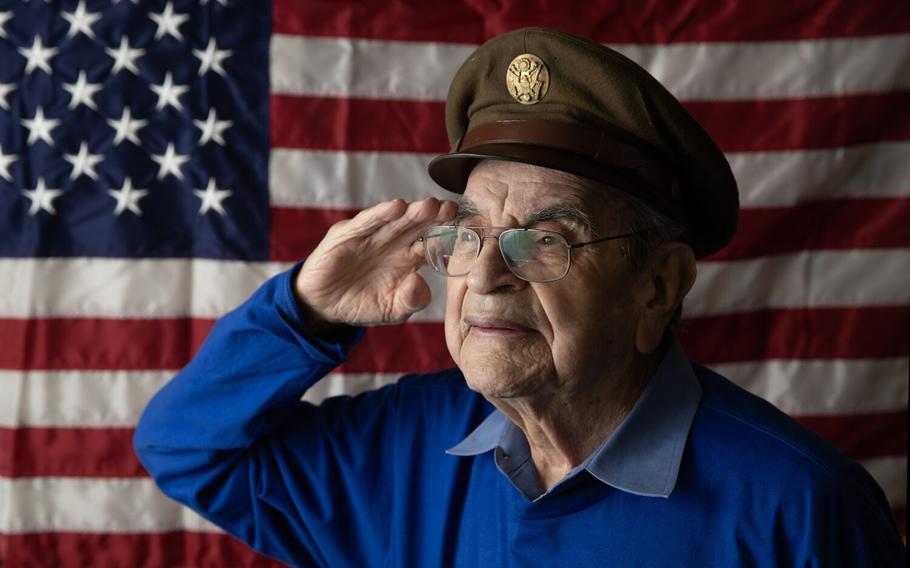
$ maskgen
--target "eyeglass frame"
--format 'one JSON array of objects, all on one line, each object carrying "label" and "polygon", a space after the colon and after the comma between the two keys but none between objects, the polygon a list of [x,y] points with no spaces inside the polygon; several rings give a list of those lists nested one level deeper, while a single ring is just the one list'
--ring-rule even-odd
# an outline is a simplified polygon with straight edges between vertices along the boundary
[{"label": "eyeglass frame", "polygon": [[[581,248],[591,245],[629,237],[634,235],[639,231],[632,231],[627,233],[600,238],[580,243],[570,243],[564,235],[556,231],[523,227],[494,227],[451,225],[434,225],[426,229],[423,235],[416,240],[422,242],[425,259],[434,271],[448,277],[463,277],[470,273],[470,270],[462,274],[453,275],[439,271],[430,260],[427,247],[426,233],[434,229],[445,228],[452,228],[469,230],[478,237],[477,253],[473,260],[476,261],[482,250],[484,240],[491,238],[497,241],[500,254],[509,271],[516,277],[524,281],[534,283],[548,283],[562,280],[568,273],[572,264],[572,250]],[[568,261],[564,273],[558,277],[546,280],[531,280],[516,273],[512,268],[502,248],[502,242],[500,238],[505,232],[536,231],[556,235],[565,243],[568,253]],[[498,235],[482,235],[477,229],[486,231],[493,230],[501,230]]]}]

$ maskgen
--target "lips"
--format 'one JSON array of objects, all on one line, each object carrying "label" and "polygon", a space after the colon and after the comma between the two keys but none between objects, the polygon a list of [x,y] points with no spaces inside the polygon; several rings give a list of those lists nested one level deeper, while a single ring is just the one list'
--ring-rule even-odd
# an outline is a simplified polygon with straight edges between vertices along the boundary
[{"label": "lips", "polygon": [[533,330],[512,320],[496,316],[475,315],[463,317],[463,322],[471,328],[470,332],[475,335],[492,336],[512,336],[523,335],[532,332]]}]

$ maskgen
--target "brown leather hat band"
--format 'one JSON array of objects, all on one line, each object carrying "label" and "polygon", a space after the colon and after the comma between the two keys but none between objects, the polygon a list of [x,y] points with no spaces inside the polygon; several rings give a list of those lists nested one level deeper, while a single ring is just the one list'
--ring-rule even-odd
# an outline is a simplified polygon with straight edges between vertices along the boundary
[{"label": "brown leather hat band", "polygon": [[[511,120],[484,123],[471,128],[459,143],[453,154],[470,154],[477,150],[491,148],[499,145],[544,148],[569,153],[614,171],[627,179],[635,179],[648,188],[638,188],[643,194],[650,194],[650,202],[676,218],[681,212],[678,191],[674,191],[674,178],[667,171],[664,163],[642,148],[621,141],[607,133],[577,125],[541,120]],[[599,175],[595,177],[607,183],[615,182],[614,175],[607,179]],[[577,165],[565,169],[581,174]],[[547,161],[560,162],[559,158],[554,155]],[[626,191],[632,188],[622,187]]]}]

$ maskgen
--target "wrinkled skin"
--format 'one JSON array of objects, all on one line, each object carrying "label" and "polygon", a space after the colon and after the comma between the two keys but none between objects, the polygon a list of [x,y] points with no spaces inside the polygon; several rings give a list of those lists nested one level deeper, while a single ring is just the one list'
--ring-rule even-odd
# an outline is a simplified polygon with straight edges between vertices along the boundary
[{"label": "wrinkled skin", "polygon": [[[573,250],[570,270],[562,280],[548,283],[528,283],[513,275],[506,266],[494,240],[486,239],[477,263],[467,277],[449,279],[447,292],[446,337],[449,351],[465,375],[471,388],[494,400],[542,396],[546,400],[559,395],[580,395],[605,375],[620,375],[631,365],[635,347],[635,325],[640,309],[635,300],[635,277],[621,253],[618,240]],[[587,211],[603,235],[623,232],[603,194],[592,194],[585,181],[558,171],[511,162],[489,161],[476,167],[470,178],[463,196],[477,207],[479,215],[466,218],[461,224],[500,227],[526,227],[530,213],[567,202]],[[570,243],[587,241],[596,237],[573,220],[553,220],[533,226],[562,233]],[[494,318],[506,320],[500,325],[525,328],[518,333],[470,325],[471,318]]]}]

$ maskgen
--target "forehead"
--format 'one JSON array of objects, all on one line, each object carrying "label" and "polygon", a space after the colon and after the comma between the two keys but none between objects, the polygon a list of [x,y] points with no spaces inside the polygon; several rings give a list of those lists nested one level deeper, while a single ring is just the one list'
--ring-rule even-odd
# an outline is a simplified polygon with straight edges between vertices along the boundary
[{"label": "forehead", "polygon": [[593,219],[600,219],[611,206],[613,192],[600,184],[561,171],[529,164],[499,160],[484,160],[474,168],[469,177],[463,196],[463,202],[469,202],[471,211],[487,216],[506,215],[521,219],[533,212],[556,206],[572,206]]}]

